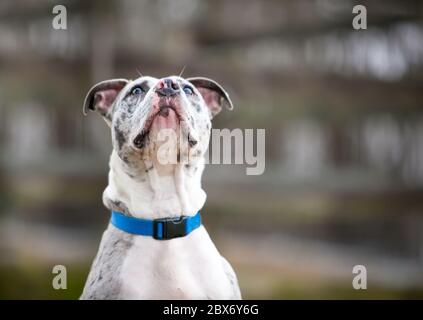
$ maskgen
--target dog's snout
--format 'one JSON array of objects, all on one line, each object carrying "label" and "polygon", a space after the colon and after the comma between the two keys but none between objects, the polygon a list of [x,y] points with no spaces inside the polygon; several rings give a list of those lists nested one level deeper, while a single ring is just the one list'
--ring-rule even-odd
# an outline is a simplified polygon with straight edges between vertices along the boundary
[{"label": "dog's snout", "polygon": [[174,96],[174,95],[179,94],[180,90],[178,86],[172,79],[168,78],[167,78],[160,81],[159,82],[156,87],[156,92],[159,96],[163,96],[167,97]]}]

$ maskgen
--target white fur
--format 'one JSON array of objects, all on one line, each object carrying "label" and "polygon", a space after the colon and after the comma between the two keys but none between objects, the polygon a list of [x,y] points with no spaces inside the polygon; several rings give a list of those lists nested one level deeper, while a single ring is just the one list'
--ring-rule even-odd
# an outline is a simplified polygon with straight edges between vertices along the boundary
[{"label": "white fur", "polygon": [[[183,165],[170,165],[172,174],[163,174],[157,170],[158,164],[156,163],[148,173],[148,178],[145,182],[129,177],[122,167],[121,161],[114,150],[110,160],[109,183],[103,195],[103,199],[117,199],[125,203],[129,211],[135,217],[146,219],[153,219],[169,217],[174,217],[182,215],[194,215],[202,208],[206,200],[206,194],[201,187],[201,176],[204,166],[204,160],[198,164],[198,168],[196,172],[193,176],[188,176],[179,171],[183,170]],[[107,206],[107,201],[104,201]]]},{"label": "white fur", "polygon": [[[132,246],[128,251],[122,265],[120,276],[122,284],[120,297],[124,299],[241,299],[240,293],[237,284],[231,283],[231,279],[236,279],[234,272],[227,262],[219,253],[210,238],[205,228],[202,226],[185,237],[164,241],[156,240],[148,236],[136,236]],[[188,176],[183,173],[183,165],[175,165],[173,174],[161,175],[154,166],[148,173],[149,179],[143,182],[130,178],[123,170],[120,158],[113,151],[110,162],[109,183],[104,193],[105,198],[123,200],[132,214],[137,217],[145,219],[154,219],[173,216],[186,215],[193,215],[203,207],[207,196],[201,186],[201,176],[204,166],[203,162],[193,176]],[[110,224],[103,237],[115,227]]]},{"label": "white fur", "polygon": [[226,274],[225,266],[220,255],[203,226],[201,226],[186,237],[174,239],[167,241],[157,241],[150,237],[137,236],[135,240],[134,246],[129,250],[124,262],[121,273],[123,283],[121,294],[124,299],[229,299],[240,298],[234,295],[232,286]]}]

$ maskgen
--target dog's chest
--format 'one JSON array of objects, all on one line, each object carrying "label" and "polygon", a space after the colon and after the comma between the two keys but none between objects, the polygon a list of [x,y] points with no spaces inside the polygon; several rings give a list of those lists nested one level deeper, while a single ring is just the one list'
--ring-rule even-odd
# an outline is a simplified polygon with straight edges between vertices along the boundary
[{"label": "dog's chest", "polygon": [[204,228],[202,226],[188,236],[168,241],[160,241],[145,237],[137,237],[134,241],[133,245],[128,251],[123,263],[120,276],[122,281],[121,292],[121,297],[125,299],[230,299],[231,287],[224,269],[221,257]]}]

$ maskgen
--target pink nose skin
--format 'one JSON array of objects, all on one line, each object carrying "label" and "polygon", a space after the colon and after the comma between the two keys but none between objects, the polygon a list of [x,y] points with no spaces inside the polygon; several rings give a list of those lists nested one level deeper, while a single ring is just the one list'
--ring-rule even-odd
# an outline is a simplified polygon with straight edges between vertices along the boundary
[{"label": "pink nose skin", "polygon": [[156,85],[156,89],[177,87],[177,85],[175,81],[170,78],[166,78],[159,80]]},{"label": "pink nose skin", "polygon": [[156,91],[157,89],[161,89],[165,87],[165,84],[163,80],[159,80],[156,85],[155,87]]}]

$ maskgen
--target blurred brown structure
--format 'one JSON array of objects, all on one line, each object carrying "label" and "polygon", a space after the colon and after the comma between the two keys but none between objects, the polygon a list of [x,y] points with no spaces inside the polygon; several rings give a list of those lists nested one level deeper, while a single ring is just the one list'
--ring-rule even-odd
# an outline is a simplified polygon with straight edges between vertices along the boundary
[{"label": "blurred brown structure", "polygon": [[[0,4],[0,207],[0,298],[76,298],[108,215],[101,203],[101,193],[106,184],[107,160],[111,148],[108,128],[97,115],[82,116],[82,101],[89,87],[97,81],[115,77],[137,78],[137,67],[144,74],[159,76],[178,73],[186,65],[185,75],[204,75],[222,82],[234,98],[235,111],[216,117],[215,128],[266,128],[266,170],[263,176],[246,176],[244,168],[235,165],[207,166],[204,179],[208,200],[204,213],[210,231],[238,271],[245,298],[342,298],[423,297],[423,26],[423,4],[419,1],[360,1],[368,10],[368,29],[357,31],[352,28],[352,7],[359,2],[326,0],[314,1],[222,1],[167,0],[153,1],[66,1],[68,30],[52,29],[52,9],[57,1],[3,0]],[[69,293],[58,293],[50,288],[51,267],[55,264],[66,264],[74,278]],[[368,267],[369,290],[360,293],[351,288],[352,269],[357,263]]]}]

